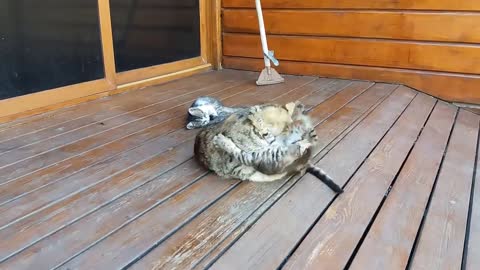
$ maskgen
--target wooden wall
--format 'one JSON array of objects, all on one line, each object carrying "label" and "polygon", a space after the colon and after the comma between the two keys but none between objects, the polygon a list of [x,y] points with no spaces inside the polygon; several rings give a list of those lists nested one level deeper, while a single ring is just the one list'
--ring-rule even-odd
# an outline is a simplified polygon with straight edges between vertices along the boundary
[{"label": "wooden wall", "polygon": [[[279,71],[292,74],[315,75],[402,83],[440,98],[451,101],[480,104],[480,0],[281,0],[262,0],[266,27],[269,34],[269,45],[281,62]],[[223,0],[223,65],[227,68],[258,70],[262,68],[260,41],[258,34],[258,25],[253,0]]]}]

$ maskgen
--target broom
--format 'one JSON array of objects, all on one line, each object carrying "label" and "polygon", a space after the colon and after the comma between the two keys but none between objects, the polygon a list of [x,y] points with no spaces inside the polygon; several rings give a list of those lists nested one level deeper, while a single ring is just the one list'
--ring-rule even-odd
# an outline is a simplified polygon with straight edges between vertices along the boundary
[{"label": "broom", "polygon": [[279,62],[274,56],[274,52],[268,50],[268,46],[267,41],[265,29],[261,4],[260,0],[256,0],[256,7],[259,24],[259,27],[264,58],[265,67],[262,71],[257,81],[257,85],[268,85],[282,83],[284,82],[284,78],[280,76],[276,70],[271,67],[270,60],[275,66],[279,66]]}]

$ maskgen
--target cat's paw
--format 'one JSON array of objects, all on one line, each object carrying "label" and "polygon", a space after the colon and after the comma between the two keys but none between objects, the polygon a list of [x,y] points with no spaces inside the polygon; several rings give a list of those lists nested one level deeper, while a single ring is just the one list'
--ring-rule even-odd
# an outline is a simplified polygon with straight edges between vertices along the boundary
[{"label": "cat's paw", "polygon": [[309,132],[309,138],[314,139],[312,140],[317,140],[318,138],[316,132],[316,131],[317,130],[313,129]]},{"label": "cat's paw", "polygon": [[276,140],[275,136],[271,135],[273,134],[267,133],[262,135],[267,142],[269,144],[271,144]]},{"label": "cat's paw", "polygon": [[300,155],[306,154],[305,153],[308,149],[312,147],[312,144],[309,142],[305,140],[301,140],[303,141],[299,141],[297,144],[299,148]]},{"label": "cat's paw", "polygon": [[226,137],[222,134],[218,134],[213,138],[212,142],[214,145],[214,146],[227,152],[234,152],[238,150],[238,148],[234,143],[234,142]]}]

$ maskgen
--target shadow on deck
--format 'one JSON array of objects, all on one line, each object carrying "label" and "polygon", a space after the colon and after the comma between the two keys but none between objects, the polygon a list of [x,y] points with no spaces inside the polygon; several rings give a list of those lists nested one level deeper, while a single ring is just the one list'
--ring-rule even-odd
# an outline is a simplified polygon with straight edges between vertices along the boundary
[{"label": "shadow on deck", "polygon": [[[254,85],[257,73],[224,70],[220,72],[212,72],[142,90],[115,96],[0,126],[0,269],[115,269],[121,268],[144,269],[275,269],[281,266],[286,269],[404,269],[408,265],[413,269],[460,269],[462,263],[469,269],[480,269],[480,185],[475,185],[479,116],[403,86],[367,82],[308,77],[287,76],[284,84],[259,88]],[[265,184],[257,184],[221,179],[201,169],[192,158],[194,131],[185,130],[185,112],[194,99],[201,95],[215,96],[228,105],[253,104],[272,101],[283,103],[299,99],[308,107],[315,121],[322,148],[316,159],[321,167],[345,187],[345,193],[337,197],[321,182],[310,176]]]}]

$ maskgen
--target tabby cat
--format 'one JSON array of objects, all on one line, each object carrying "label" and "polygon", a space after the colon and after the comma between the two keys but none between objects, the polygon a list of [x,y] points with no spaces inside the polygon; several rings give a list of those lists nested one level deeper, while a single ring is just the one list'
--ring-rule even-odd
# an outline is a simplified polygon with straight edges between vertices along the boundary
[{"label": "tabby cat", "polygon": [[310,163],[317,141],[315,130],[301,103],[296,102],[284,105],[268,104],[254,106],[249,109],[234,113],[222,123],[202,130],[196,137],[194,150],[196,158],[206,167],[221,176],[235,178],[257,182],[268,182],[278,180],[299,173],[303,174],[307,172],[317,177],[333,190],[338,193],[344,192],[332,179],[319,168]]}]

